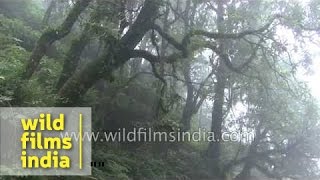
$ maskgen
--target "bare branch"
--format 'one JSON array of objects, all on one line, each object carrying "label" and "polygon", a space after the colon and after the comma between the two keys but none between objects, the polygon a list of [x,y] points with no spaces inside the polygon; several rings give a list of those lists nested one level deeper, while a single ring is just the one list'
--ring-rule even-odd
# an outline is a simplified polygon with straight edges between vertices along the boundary
[{"label": "bare branch", "polygon": [[178,59],[182,57],[183,56],[179,53],[175,53],[165,57],[159,57],[147,51],[143,50],[130,50],[129,53],[130,58],[143,58],[151,63],[160,63],[162,61],[168,63],[172,63],[176,61]]},{"label": "bare branch", "polygon": [[237,33],[217,33],[209,32],[202,30],[194,30],[190,32],[186,35],[182,41],[182,44],[188,44],[190,40],[191,37],[196,36],[203,36],[214,39],[239,39],[244,37],[248,35],[252,35],[256,34],[261,33],[267,30],[271,25],[277,18],[280,18],[280,15],[276,15],[272,18],[271,18],[269,22],[260,28],[255,30],[247,30]]},{"label": "bare branch", "polygon": [[171,36],[162,30],[160,26],[155,24],[154,23],[153,29],[157,31],[162,37],[163,38],[169,42],[167,43],[169,43],[175,47],[175,48],[179,50],[184,51],[185,47]]}]

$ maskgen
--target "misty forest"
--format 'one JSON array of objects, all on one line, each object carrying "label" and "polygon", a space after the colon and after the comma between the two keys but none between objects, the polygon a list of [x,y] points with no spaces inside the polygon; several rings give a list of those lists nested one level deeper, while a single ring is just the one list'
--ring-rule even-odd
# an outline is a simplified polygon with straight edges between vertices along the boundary
[{"label": "misty forest", "polygon": [[[92,107],[92,132],[117,132],[121,127],[130,130],[141,127],[161,132],[195,132],[201,129],[215,133],[211,142],[206,139],[180,142],[149,141],[131,142],[92,142],[92,161],[105,162],[103,166],[92,167],[92,175],[80,177],[56,176],[0,177],[1,180],[12,179],[31,179],[140,180],[293,180],[320,180],[320,144],[319,87],[320,79],[313,80],[319,68],[320,50],[320,0],[0,0],[0,107]],[[225,132],[240,134],[252,132],[255,136],[250,139],[240,137],[232,141],[222,140]]]}]

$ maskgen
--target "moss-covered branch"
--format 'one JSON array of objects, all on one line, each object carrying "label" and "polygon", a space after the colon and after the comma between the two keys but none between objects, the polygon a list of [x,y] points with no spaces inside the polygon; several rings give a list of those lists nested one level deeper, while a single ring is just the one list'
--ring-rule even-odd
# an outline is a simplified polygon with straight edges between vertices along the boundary
[{"label": "moss-covered branch", "polygon": [[56,41],[64,37],[68,34],[69,34],[71,30],[73,25],[76,21],[81,13],[86,9],[90,2],[90,0],[79,0],[74,6],[63,23],[57,28],[55,29],[50,29],[43,33],[32,52],[32,53],[26,66],[26,68],[22,75],[22,79],[25,80],[30,79],[32,75],[38,66],[40,62],[40,61],[45,54],[48,48]]},{"label": "moss-covered branch", "polygon": [[119,40],[115,38],[110,36],[106,41],[106,49],[104,54],[99,58],[91,62],[73,75],[63,86],[59,91],[59,95],[61,99],[56,105],[62,106],[66,106],[73,105],[79,101],[89,88],[91,88],[96,81],[103,77],[108,76],[116,69],[122,66],[126,62],[130,59],[129,50],[133,50],[142,39],[145,34],[150,30],[158,13],[160,5],[158,1],[154,0],[146,0],[143,7],[140,12],[136,20],[124,36]]}]

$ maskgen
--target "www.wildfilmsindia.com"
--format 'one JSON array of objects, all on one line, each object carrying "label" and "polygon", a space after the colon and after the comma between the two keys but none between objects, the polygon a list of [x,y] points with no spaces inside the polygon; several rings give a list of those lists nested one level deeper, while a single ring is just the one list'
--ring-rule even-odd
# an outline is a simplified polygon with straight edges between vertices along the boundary
[{"label": "www.wildfilmsindia.com", "polygon": [[223,132],[217,135],[213,132],[204,130],[200,128],[196,131],[189,132],[181,131],[180,130],[167,132],[155,131],[151,128],[135,128],[128,130],[123,128],[116,131],[108,132],[85,132],[81,135],[77,132],[65,132],[61,133],[61,137],[70,137],[76,141],[83,140],[81,141],[106,142],[192,142],[190,141],[197,142],[201,141],[214,142],[220,141],[231,142],[251,142],[255,136],[255,132]]}]

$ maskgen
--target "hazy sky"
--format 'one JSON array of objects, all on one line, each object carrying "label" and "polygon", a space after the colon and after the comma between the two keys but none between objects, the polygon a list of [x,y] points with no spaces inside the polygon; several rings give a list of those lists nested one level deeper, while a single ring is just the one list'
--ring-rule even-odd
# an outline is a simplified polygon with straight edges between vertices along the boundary
[{"label": "hazy sky", "polygon": [[319,51],[320,45],[320,38],[316,40],[315,40],[318,44],[318,46],[314,44],[312,44],[308,45],[307,50],[308,48],[311,55],[313,63],[311,67],[311,69],[313,73],[309,75],[301,75],[301,79],[302,79],[308,82],[308,84],[311,89],[313,95],[320,101],[320,49]]},{"label": "hazy sky", "polygon": [[302,68],[298,69],[297,77],[301,80],[302,80],[306,81],[311,89],[313,95],[320,101],[320,49],[319,51],[320,45],[320,36],[315,34],[314,32],[310,32],[310,34],[313,33],[312,39],[311,40],[307,38],[306,37],[305,41],[303,45],[300,44],[299,40],[297,40],[292,30],[289,30],[283,27],[279,27],[277,30],[278,40],[283,43],[287,44],[287,50],[290,54],[291,58],[293,62],[297,62],[304,58],[304,54],[307,52],[310,56],[312,60],[312,64],[310,67],[311,73],[306,73],[306,70]]}]

